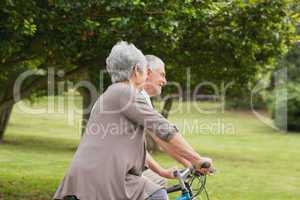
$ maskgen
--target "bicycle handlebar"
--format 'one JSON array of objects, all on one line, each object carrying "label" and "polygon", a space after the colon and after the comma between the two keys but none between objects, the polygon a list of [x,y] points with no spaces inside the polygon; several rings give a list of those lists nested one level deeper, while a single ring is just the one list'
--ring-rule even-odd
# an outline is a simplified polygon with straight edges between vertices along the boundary
[{"label": "bicycle handlebar", "polygon": [[[189,174],[191,173],[195,173],[197,175],[204,175],[200,172],[196,171],[195,167],[190,167],[192,168],[181,169],[183,170],[177,170],[173,172],[173,175],[178,178],[179,174],[182,177],[184,177]],[[200,169],[207,169],[211,168],[211,164],[208,162],[203,162],[201,165]],[[209,173],[214,173],[215,170],[213,168],[209,170]],[[185,173],[187,174],[182,174]]]},{"label": "bicycle handlebar", "polygon": [[[184,194],[189,194],[192,198],[193,199],[197,196],[203,191],[204,191],[208,199],[209,199],[205,186],[206,180],[206,174],[202,173],[195,169],[199,169],[194,167],[192,167],[174,171],[174,176],[178,179],[179,183],[179,184],[166,188],[168,194],[169,193],[181,191],[183,195]],[[204,169],[202,168],[209,169],[210,174],[215,172],[215,171],[209,162],[205,162],[201,164],[200,169]],[[195,190],[192,190],[192,185],[194,182],[194,180],[198,180],[201,184],[199,188]]]}]

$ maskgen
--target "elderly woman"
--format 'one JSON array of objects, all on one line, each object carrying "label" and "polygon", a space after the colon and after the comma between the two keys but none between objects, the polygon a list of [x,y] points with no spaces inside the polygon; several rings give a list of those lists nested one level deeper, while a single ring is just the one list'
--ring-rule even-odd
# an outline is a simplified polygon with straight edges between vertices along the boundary
[{"label": "elderly woman", "polygon": [[173,151],[184,159],[195,165],[200,164],[205,161],[211,162],[210,159],[201,157],[190,147],[180,135],[177,128],[171,124],[161,115],[148,105],[144,96],[140,93],[146,78],[146,71],[147,63],[143,53],[133,45],[126,42],[119,42],[113,47],[107,61],[107,69],[111,77],[113,83],[98,99],[93,108],[87,125],[86,132],[80,143],[70,167],[66,175],[57,190],[54,199],[106,200],[133,200],[156,199],[168,199],[166,192],[161,186],[155,184],[143,176],[141,176],[145,163],[144,129],[147,129],[156,135],[159,139],[164,141]]}]

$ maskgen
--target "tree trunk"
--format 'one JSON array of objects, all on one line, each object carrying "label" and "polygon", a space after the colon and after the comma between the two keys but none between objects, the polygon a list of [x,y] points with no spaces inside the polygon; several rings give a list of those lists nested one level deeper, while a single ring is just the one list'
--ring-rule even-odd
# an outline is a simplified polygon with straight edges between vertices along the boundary
[{"label": "tree trunk", "polygon": [[[153,139],[150,134],[147,133],[146,136],[147,149],[150,153],[159,151],[161,150],[159,146],[157,144]],[[172,106],[173,100],[172,98],[168,98],[165,102],[165,103],[161,112],[162,115],[166,118],[168,118],[170,110],[171,110]]]},{"label": "tree trunk", "polygon": [[173,98],[168,98],[165,103],[163,109],[161,113],[165,118],[168,118],[170,110],[171,110],[173,102]]},{"label": "tree trunk", "polygon": [[88,92],[90,91],[85,88],[81,88],[80,91],[80,93],[82,97],[82,108],[83,112],[82,114],[81,131],[81,136],[83,136],[85,132],[86,126],[90,116],[91,108],[93,106],[90,106],[92,102],[92,98],[90,93]]},{"label": "tree trunk", "polygon": [[[80,87],[79,86],[78,90],[82,97],[82,112],[81,131],[81,136],[83,136],[85,132],[86,128],[90,115],[93,105],[95,102],[98,96],[97,91],[95,88],[93,89],[89,87],[87,87],[88,85]],[[88,71],[85,72],[81,74],[81,81],[84,81],[92,85],[91,79]]]},{"label": "tree trunk", "polygon": [[9,105],[11,106],[8,106],[2,110],[0,112],[0,143],[2,142],[4,137],[5,131],[7,127],[9,120],[13,107],[13,105]]}]

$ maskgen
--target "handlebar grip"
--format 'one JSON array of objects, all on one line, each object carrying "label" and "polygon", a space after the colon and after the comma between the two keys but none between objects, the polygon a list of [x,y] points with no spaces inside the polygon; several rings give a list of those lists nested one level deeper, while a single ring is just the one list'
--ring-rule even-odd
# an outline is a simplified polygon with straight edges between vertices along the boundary
[{"label": "handlebar grip", "polygon": [[178,175],[178,171],[176,169],[173,173],[174,177],[177,177]]},{"label": "handlebar grip", "polygon": [[[212,167],[211,163],[207,162],[203,162],[203,163],[200,164],[202,165],[195,166],[195,165],[193,166],[195,170],[196,169],[209,169],[209,173],[211,173],[211,174],[215,173],[215,169]],[[203,175],[201,172],[197,171],[195,173],[199,175]]]},{"label": "handlebar grip", "polygon": [[200,168],[204,168],[207,169],[211,167],[211,164],[208,162],[203,162],[200,167]]},{"label": "handlebar grip", "polygon": [[216,172],[216,169],[210,166],[212,165],[208,162],[204,162],[201,166],[201,168],[209,169],[209,173],[213,174],[214,173]]}]

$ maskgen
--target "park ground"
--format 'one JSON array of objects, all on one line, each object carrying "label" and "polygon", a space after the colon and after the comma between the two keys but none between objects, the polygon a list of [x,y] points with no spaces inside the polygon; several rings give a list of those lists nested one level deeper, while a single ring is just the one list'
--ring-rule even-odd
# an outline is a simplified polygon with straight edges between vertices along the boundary
[{"label": "park ground", "polygon": [[[178,126],[184,136],[200,154],[209,156],[213,158],[217,172],[214,176],[208,177],[207,189],[212,200],[300,200],[300,133],[284,133],[276,131],[257,118],[252,111],[223,111],[213,104],[197,102],[193,105],[189,103],[175,104],[169,119]],[[16,106],[11,117],[10,123],[6,133],[4,143],[0,145],[0,200],[47,200],[51,198],[69,165],[80,139],[80,113],[76,113],[73,107],[66,106],[59,109],[66,111],[59,113],[57,106],[52,113],[50,106],[50,113],[38,114],[30,114]],[[165,167],[180,166],[166,155],[162,153],[154,154],[155,159]],[[47,108],[47,99],[42,99],[35,103],[25,105],[35,108]],[[80,109],[80,99],[78,98],[75,105]],[[170,199],[175,199],[174,194]]]}]

